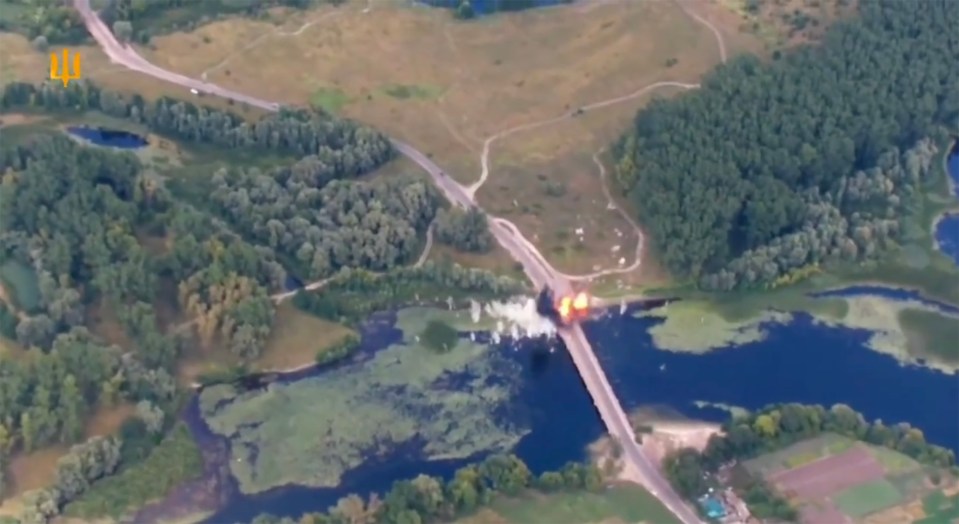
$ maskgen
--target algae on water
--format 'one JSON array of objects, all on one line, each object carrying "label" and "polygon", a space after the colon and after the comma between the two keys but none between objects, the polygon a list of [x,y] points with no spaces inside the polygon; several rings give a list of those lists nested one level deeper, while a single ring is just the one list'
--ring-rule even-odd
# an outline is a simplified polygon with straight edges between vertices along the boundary
[{"label": "algae on water", "polygon": [[426,459],[464,458],[484,450],[508,450],[529,430],[519,428],[497,416],[510,400],[519,382],[519,366],[487,346],[462,340],[451,352],[436,353],[404,337],[405,342],[391,345],[368,360],[344,366],[288,384],[275,383],[264,389],[235,395],[230,385],[205,388],[200,399],[201,412],[212,430],[231,439],[231,469],[243,493],[254,493],[285,484],[299,484],[320,487],[336,486],[344,473],[374,456],[382,456],[403,443],[421,442]]},{"label": "algae on water", "polygon": [[953,359],[946,358],[942,352],[932,351],[944,347],[954,347],[956,329],[927,330],[930,333],[915,333],[921,327],[908,325],[903,319],[904,314],[917,312],[925,314],[944,326],[959,325],[959,316],[918,300],[899,300],[876,295],[863,295],[843,298],[849,306],[846,315],[840,319],[816,316],[816,321],[829,326],[842,326],[855,329],[865,329],[872,333],[867,345],[875,351],[892,356],[903,362],[918,364],[921,357],[925,365],[949,373],[955,373],[959,368],[959,364]]},{"label": "algae on water", "polygon": [[748,320],[742,321],[729,321],[712,309],[707,303],[695,301],[679,301],[649,310],[633,313],[637,317],[652,317],[665,318],[663,322],[652,327],[649,331],[657,348],[669,351],[701,353],[714,349],[762,341],[768,335],[762,325],[770,322],[787,323],[792,319],[791,314],[771,311],[765,311]]}]

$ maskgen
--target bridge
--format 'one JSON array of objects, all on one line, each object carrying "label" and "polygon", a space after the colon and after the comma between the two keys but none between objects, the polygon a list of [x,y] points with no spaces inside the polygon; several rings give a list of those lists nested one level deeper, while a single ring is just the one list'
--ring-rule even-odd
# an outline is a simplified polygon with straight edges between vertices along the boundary
[{"label": "bridge", "polygon": [[[624,475],[645,487],[685,524],[701,524],[697,515],[672,488],[635,439],[634,431],[585,335],[578,324],[558,330],[610,435],[621,445],[626,464]],[[281,109],[281,104],[236,92],[208,82],[187,77],[158,67],[143,58],[129,45],[121,44],[91,8],[88,0],[73,0],[74,6],[82,17],[86,27],[111,62],[164,81],[179,85],[187,89],[229,99],[273,112]],[[570,292],[571,287],[567,278],[561,276],[509,220],[490,216],[490,230],[495,238],[523,267],[525,273],[538,289],[547,284],[558,293]],[[396,150],[423,168],[449,201],[464,208],[478,207],[470,190],[449,177],[431,159],[411,145],[392,137],[391,141]]]}]

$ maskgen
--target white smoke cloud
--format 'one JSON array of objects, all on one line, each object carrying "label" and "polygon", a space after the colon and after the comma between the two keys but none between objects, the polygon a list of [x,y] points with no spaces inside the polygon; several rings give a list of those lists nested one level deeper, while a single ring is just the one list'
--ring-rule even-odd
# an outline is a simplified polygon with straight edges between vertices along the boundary
[{"label": "white smoke cloud", "polygon": [[472,300],[470,311],[472,322],[478,325],[482,323],[485,329],[489,329],[491,337],[493,343],[498,343],[506,336],[517,341],[524,338],[551,337],[556,336],[556,326],[548,319],[543,317],[537,312],[535,299],[527,297],[519,297],[506,301],[499,301],[482,304]]}]

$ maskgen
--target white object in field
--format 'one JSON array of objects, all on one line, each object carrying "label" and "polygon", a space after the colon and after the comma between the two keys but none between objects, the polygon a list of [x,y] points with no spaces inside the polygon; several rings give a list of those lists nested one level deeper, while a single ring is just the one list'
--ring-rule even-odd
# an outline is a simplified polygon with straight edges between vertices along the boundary
[{"label": "white object in field", "polygon": [[626,259],[624,258],[620,258],[618,262],[620,266],[623,266],[625,263]]},{"label": "white object in field", "polygon": [[584,232],[583,228],[579,227],[581,228],[576,228],[575,233],[575,234],[579,236],[583,236]]},{"label": "white object in field", "polygon": [[199,91],[197,89],[193,88],[190,89],[191,93],[195,95],[199,94]]},{"label": "white object in field", "polygon": [[620,248],[620,246],[618,245],[616,245],[611,248],[611,250],[614,254],[615,253],[619,252]]}]

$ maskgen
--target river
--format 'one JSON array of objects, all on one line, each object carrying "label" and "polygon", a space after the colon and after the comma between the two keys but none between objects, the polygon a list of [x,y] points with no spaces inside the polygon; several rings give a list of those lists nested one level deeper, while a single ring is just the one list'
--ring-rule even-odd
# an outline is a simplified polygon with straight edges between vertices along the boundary
[{"label": "river", "polygon": [[[616,310],[583,326],[623,406],[629,411],[642,406],[667,407],[688,417],[719,422],[729,415],[721,409],[696,407],[702,402],[755,409],[770,403],[795,402],[828,405],[844,402],[871,419],[881,419],[887,423],[907,422],[921,429],[929,441],[959,452],[959,425],[946,414],[959,412],[959,378],[921,366],[907,366],[866,346],[871,332],[817,323],[807,314],[794,315],[789,323],[766,324],[767,337],[760,341],[716,350],[703,354],[671,352],[656,348],[648,331],[662,320],[652,317],[636,317],[630,313],[648,306],[637,303],[621,314]],[[507,342],[489,347],[520,367],[519,386],[501,415],[529,431],[513,450],[536,472],[558,468],[568,461],[585,459],[585,447],[605,432],[601,422],[568,354],[561,347],[551,353],[542,341]],[[429,461],[423,456],[423,442],[409,442],[370,459],[345,474],[337,488],[280,487],[254,495],[243,495],[231,478],[219,498],[226,502],[207,522],[248,521],[260,513],[297,517],[305,512],[325,510],[343,495],[387,490],[392,482],[422,473],[447,477],[458,467],[483,457],[483,451],[465,459]],[[401,337],[388,316],[379,315],[364,328],[360,361],[298,372],[278,379],[286,383],[320,376],[343,365],[358,365]],[[959,262],[959,216],[940,222],[936,233],[943,250]],[[859,286],[824,294],[849,296],[878,295],[895,299],[920,299],[916,293],[874,286]],[[225,440],[211,433],[199,414],[198,402],[193,400],[185,419],[204,444]],[[959,183],[959,155],[949,159],[950,175]],[[927,304],[955,313],[956,307],[922,299]]]}]

